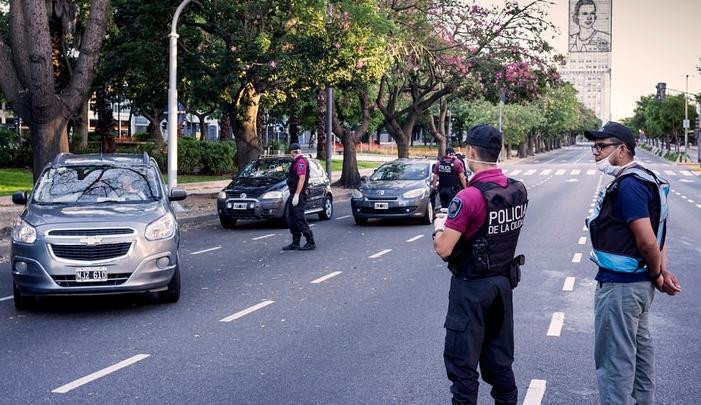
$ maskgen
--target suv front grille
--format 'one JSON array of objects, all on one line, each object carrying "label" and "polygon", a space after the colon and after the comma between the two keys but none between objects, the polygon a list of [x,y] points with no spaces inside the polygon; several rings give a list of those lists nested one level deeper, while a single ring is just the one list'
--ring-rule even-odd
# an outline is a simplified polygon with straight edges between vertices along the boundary
[{"label": "suv front grille", "polygon": [[394,201],[398,199],[398,197],[394,196],[368,196],[367,199],[371,201]]},{"label": "suv front grille", "polygon": [[128,280],[132,273],[118,273],[116,274],[108,274],[108,280],[104,281],[86,282],[75,282],[75,275],[53,275],[52,278],[60,287],[77,287],[100,286],[105,286],[120,285],[124,283]]},{"label": "suv front grille", "polygon": [[262,192],[256,190],[252,191],[241,191],[233,192],[229,190],[226,191],[227,195],[227,198],[241,199],[241,193],[246,194],[245,200],[246,199],[254,198],[253,199],[260,197],[262,194]]},{"label": "suv front grille", "polygon": [[62,259],[81,261],[93,261],[113,259],[126,255],[131,247],[131,242],[123,242],[125,243],[104,244],[89,246],[91,245],[66,245],[52,244],[51,248],[55,256]]},{"label": "suv front grille", "polygon": [[73,229],[53,230],[49,231],[48,235],[51,236],[101,236],[124,235],[131,235],[135,233],[134,229],[126,228],[106,228],[102,229]]}]

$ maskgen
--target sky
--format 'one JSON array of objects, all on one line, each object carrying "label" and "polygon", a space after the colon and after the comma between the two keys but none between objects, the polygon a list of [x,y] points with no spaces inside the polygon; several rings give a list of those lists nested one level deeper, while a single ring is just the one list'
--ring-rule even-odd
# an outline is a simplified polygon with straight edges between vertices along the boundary
[{"label": "sky", "polygon": [[[617,120],[633,115],[635,103],[641,96],[655,93],[655,87],[658,82],[667,82],[667,89],[685,90],[685,75],[689,74],[689,93],[701,93],[701,74],[696,68],[701,65],[701,0],[612,0],[613,8],[612,51],[612,95],[611,99],[612,119]],[[559,34],[551,43],[559,53],[567,54],[568,0],[552,0],[554,4],[550,6],[550,19],[559,29]],[[668,90],[668,94],[674,94]]]}]

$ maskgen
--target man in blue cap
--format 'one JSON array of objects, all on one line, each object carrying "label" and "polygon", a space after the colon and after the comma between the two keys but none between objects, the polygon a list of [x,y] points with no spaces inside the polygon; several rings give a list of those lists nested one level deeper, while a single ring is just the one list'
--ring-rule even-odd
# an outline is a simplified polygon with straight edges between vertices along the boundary
[{"label": "man in blue cap", "polygon": [[593,213],[586,220],[591,234],[592,252],[590,258],[598,267],[595,301],[595,364],[601,404],[626,404],[651,405],[655,403],[654,355],[649,325],[649,312],[653,300],[655,288],[670,295],[680,293],[680,285],[676,277],[667,268],[665,240],[666,235],[668,182],[634,160],[636,142],[632,132],[625,126],[616,122],[608,122],[601,131],[585,131],[586,138],[593,141],[592,150],[598,170],[615,178],[600,194]]}]

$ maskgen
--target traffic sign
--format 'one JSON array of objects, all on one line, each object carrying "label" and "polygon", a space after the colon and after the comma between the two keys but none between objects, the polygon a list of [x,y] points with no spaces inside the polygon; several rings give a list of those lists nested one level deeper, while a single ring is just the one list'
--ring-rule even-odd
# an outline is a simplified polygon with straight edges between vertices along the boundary
[{"label": "traffic sign", "polygon": [[686,119],[684,120],[683,121],[683,126],[685,129],[689,129],[690,127],[690,120]]}]

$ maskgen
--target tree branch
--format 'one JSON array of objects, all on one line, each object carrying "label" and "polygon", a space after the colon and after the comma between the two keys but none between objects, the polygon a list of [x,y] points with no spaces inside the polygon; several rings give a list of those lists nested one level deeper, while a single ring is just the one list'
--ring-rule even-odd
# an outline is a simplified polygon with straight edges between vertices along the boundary
[{"label": "tree branch", "polygon": [[[32,110],[37,113],[34,120],[42,123],[55,117],[56,102],[55,97],[55,81],[52,60],[52,47],[49,34],[50,30],[45,0],[27,0],[23,2],[26,32],[33,42],[33,46],[29,47],[29,67],[30,79],[29,86],[32,103]],[[66,118],[70,118],[69,114]]]},{"label": "tree branch", "polygon": [[0,89],[7,99],[10,105],[19,116],[26,121],[31,121],[31,111],[30,102],[27,96],[28,94],[25,88],[21,84],[9,55],[10,51],[6,45],[0,39]]},{"label": "tree branch", "polygon": [[15,69],[23,88],[28,88],[30,83],[29,62],[29,56],[27,52],[28,48],[26,38],[26,22],[25,24],[23,5],[21,0],[10,0],[10,45],[12,49],[12,53]]}]

